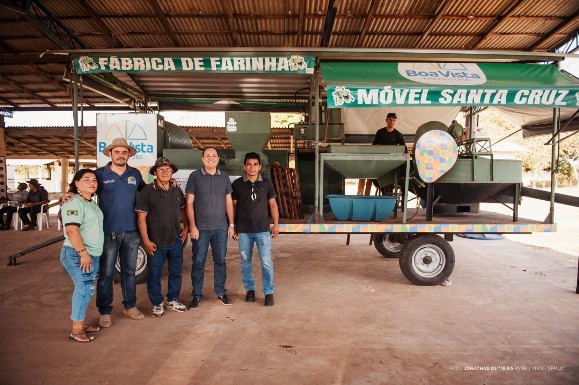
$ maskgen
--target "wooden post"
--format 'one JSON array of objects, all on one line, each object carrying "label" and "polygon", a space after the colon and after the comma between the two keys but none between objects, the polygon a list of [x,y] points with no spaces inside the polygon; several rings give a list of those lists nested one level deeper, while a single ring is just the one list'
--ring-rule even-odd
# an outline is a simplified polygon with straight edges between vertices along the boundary
[{"label": "wooden post", "polygon": [[0,115],[0,197],[7,199],[8,195],[8,174],[6,158],[6,152],[5,129],[5,125],[4,116]]},{"label": "wooden post", "polygon": [[61,189],[60,191],[64,193],[68,191],[68,176],[69,160],[67,157],[63,157],[60,161],[61,167],[60,165],[61,181]]}]

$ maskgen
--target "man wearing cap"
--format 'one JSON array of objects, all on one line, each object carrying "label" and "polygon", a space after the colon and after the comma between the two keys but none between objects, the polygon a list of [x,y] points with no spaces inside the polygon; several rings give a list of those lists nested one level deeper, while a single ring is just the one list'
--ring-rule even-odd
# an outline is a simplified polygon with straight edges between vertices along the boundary
[{"label": "man wearing cap", "polygon": [[[135,208],[138,218],[138,226],[144,248],[149,255],[148,266],[147,292],[153,307],[153,317],[163,317],[164,311],[163,296],[161,290],[161,280],[165,259],[168,263],[167,309],[183,313],[187,308],[179,300],[182,279],[183,259],[183,243],[188,235],[187,219],[185,208],[185,198],[182,190],[171,183],[171,179],[174,172],[178,171],[177,166],[173,164],[165,157],[159,157],[149,171],[156,177],[154,182],[145,186],[138,195]],[[181,223],[185,225],[181,230]]]},{"label": "man wearing cap", "polygon": [[[41,211],[44,205],[48,204],[49,202],[48,192],[40,184],[37,179],[32,179],[27,182],[30,190],[22,207],[18,210],[18,214],[23,223],[23,231],[30,231],[37,227],[37,216]],[[27,216],[30,215],[30,218]]]},{"label": "man wearing cap", "polygon": [[96,170],[98,185],[98,201],[104,216],[104,228],[105,238],[103,252],[99,264],[99,276],[97,282],[96,304],[101,315],[99,321],[101,327],[112,327],[111,317],[113,300],[113,277],[117,255],[120,257],[121,283],[124,309],[124,314],[134,320],[144,319],[144,315],[136,308],[136,281],[135,272],[139,245],[141,241],[139,234],[135,209],[136,192],[142,189],[145,185],[139,170],[128,165],[129,158],[136,154],[136,149],[128,144],[124,138],[115,138],[112,143],[103,149],[103,154],[112,159],[108,164]]},{"label": "man wearing cap", "polygon": [[202,154],[203,167],[191,173],[186,186],[186,208],[192,244],[192,254],[193,263],[191,275],[193,287],[190,308],[197,309],[203,295],[204,271],[209,245],[211,245],[214,267],[214,289],[219,301],[225,305],[231,305],[231,301],[226,292],[225,284],[226,280],[226,255],[228,238],[232,238],[234,234],[232,188],[228,174],[218,169],[219,157],[215,148],[209,147],[204,150]]},{"label": "man wearing cap", "polygon": [[[0,209],[0,230],[9,230],[12,222],[13,214],[18,211],[18,206],[22,205],[25,203],[28,193],[27,189],[28,185],[24,182],[20,182],[17,187],[17,192],[13,194],[8,205]],[[3,217],[6,213],[6,222],[4,222]]]},{"label": "man wearing cap", "polygon": [[380,128],[376,133],[372,145],[400,145],[405,146],[404,136],[398,130],[394,129],[397,122],[397,115],[394,113],[388,113],[386,119],[386,127]]}]

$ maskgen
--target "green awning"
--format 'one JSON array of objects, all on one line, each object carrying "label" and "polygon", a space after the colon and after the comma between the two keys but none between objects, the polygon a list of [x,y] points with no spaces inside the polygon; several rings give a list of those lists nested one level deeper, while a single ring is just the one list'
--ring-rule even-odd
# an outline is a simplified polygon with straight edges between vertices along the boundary
[{"label": "green awning", "polygon": [[161,73],[174,72],[197,72],[220,73],[277,73],[310,74],[314,73],[315,58],[310,56],[293,55],[283,56],[222,56],[218,55],[210,57],[201,57],[187,55],[183,56],[150,56],[146,55],[138,56],[125,55],[93,56],[80,56],[74,58],[74,66],[78,74],[117,72],[130,73],[153,72]]},{"label": "green awning", "polygon": [[321,62],[322,79],[327,86],[328,107],[333,108],[403,106],[526,106],[556,108],[579,108],[579,85],[566,77],[553,65],[509,63],[408,63],[386,62],[345,62]]}]

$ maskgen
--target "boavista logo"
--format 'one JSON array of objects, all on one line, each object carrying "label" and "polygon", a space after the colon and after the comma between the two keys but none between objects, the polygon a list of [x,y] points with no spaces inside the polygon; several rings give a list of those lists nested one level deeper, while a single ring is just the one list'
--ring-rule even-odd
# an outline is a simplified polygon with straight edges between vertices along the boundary
[{"label": "boavista logo", "polygon": [[486,76],[476,63],[398,63],[398,72],[405,78],[420,83],[443,85],[478,85],[486,83]]}]

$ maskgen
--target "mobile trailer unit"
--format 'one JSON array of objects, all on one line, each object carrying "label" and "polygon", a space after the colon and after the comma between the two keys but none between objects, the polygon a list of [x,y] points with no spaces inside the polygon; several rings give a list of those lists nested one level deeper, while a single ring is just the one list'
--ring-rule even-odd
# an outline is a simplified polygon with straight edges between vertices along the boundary
[{"label": "mobile trailer unit", "polygon": [[[309,85],[308,107],[315,126],[315,161],[316,205],[314,215],[306,222],[280,224],[282,233],[351,234],[366,233],[378,235],[384,241],[380,243],[389,255],[397,253],[402,244],[400,262],[403,273],[415,284],[434,285],[441,283],[450,276],[454,262],[454,253],[446,240],[458,233],[524,233],[557,231],[552,214],[550,223],[541,223],[485,213],[448,218],[432,217],[432,199],[428,204],[422,220],[414,219],[411,224],[406,221],[407,208],[399,215],[382,223],[356,222],[323,223],[322,214],[324,203],[323,186],[320,182],[320,170],[323,157],[319,150],[319,116],[320,90],[323,83],[327,90],[327,106],[333,108],[374,106],[431,105],[455,105],[460,106],[489,105],[541,106],[554,109],[553,130],[555,138],[558,133],[558,108],[577,108],[579,88],[577,84],[563,77],[554,65],[545,66],[516,63],[520,61],[540,62],[561,60],[570,55],[514,52],[508,53],[503,52],[392,50],[274,48],[270,49],[240,48],[228,51],[221,49],[174,49],[165,50],[114,50],[54,51],[49,53],[72,55],[75,69],[73,79],[77,74],[91,76],[100,72],[131,72],[147,83],[162,84],[165,74],[189,76],[209,75],[216,83],[200,90],[198,85],[192,85],[191,94],[202,92],[210,93],[218,86],[232,81],[231,73],[249,74],[254,78],[272,79],[273,72],[300,72],[300,80]],[[167,90],[156,95],[154,89],[145,90],[146,100],[161,103],[187,98],[187,91],[183,84],[178,84],[179,92]],[[425,65],[442,72],[446,80],[459,80],[457,84],[415,80],[407,76],[437,77],[424,70]],[[555,191],[552,183],[551,202],[551,215],[553,211]],[[265,63],[274,63],[267,70],[260,66],[265,55]],[[242,97],[233,97],[235,103],[249,103]],[[487,72],[498,76],[493,82],[488,82]],[[553,144],[552,159],[555,163],[557,140]],[[164,82],[167,88],[175,87],[177,82]],[[518,194],[514,194],[513,204],[516,211]],[[449,70],[442,68],[447,65],[461,68]],[[282,97],[270,102],[283,104]],[[79,82],[72,81],[76,93]],[[74,115],[78,115],[78,106],[74,105]],[[464,79],[475,81],[465,86]],[[231,65],[219,67],[216,63]],[[384,74],[395,75],[385,79]],[[433,185],[437,180],[427,182]]]}]

